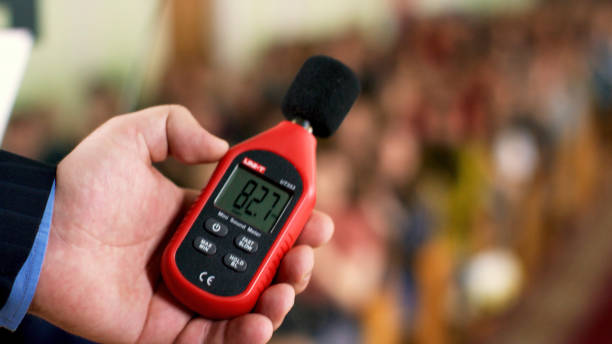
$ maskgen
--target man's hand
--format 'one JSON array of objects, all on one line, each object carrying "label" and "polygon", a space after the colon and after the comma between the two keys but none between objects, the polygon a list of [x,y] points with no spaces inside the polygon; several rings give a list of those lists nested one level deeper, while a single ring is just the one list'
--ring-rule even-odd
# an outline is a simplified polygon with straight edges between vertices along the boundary
[{"label": "man's hand", "polygon": [[150,343],[189,342],[237,342],[260,343],[268,341],[294,303],[294,295],[304,290],[309,280],[313,265],[313,248],[324,243],[332,236],[333,226],[328,216],[314,211],[295,247],[290,250],[281,263],[276,283],[264,291],[253,313],[224,321],[212,321],[199,317],[177,302],[166,289],[160,277],[160,257],[166,242],[189,204],[196,198],[197,192],[179,188],[154,168],[151,163],[162,161],[171,155],[182,162],[190,164],[213,162],[221,158],[228,149],[227,143],[206,132],[184,107],[176,106],[160,106],[113,118],[96,130],[75,148],[59,165],[57,171],[55,204],[48,246],[38,286],[30,311],[54,324],[80,336],[100,342]]}]

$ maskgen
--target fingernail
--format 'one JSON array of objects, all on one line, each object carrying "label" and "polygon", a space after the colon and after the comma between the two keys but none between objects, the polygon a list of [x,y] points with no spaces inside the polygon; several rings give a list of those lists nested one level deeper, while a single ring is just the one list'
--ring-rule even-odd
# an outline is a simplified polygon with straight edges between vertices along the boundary
[{"label": "fingernail", "polygon": [[214,139],[214,143],[213,144],[220,150],[227,150],[229,147],[229,143],[225,140],[216,136],[211,134],[211,135]]},{"label": "fingernail", "polygon": [[312,275],[312,270],[302,276],[300,283],[303,284],[307,284],[309,281]]},{"label": "fingernail", "polygon": [[218,142],[219,147],[225,150],[229,149],[229,143],[225,140],[218,138],[219,144]]}]

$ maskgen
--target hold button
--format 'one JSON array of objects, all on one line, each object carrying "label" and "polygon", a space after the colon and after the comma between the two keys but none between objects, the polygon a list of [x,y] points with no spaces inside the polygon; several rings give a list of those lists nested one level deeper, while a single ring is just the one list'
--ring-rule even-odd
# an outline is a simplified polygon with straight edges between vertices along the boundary
[{"label": "hold button", "polygon": [[231,253],[226,255],[225,255],[223,260],[225,265],[234,270],[238,272],[243,272],[247,269],[247,265],[246,261]]}]

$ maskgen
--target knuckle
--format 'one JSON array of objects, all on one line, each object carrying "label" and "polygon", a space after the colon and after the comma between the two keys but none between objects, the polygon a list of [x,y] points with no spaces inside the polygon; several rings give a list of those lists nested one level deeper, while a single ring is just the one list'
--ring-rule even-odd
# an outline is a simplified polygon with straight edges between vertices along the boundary
[{"label": "knuckle", "polygon": [[183,105],[179,104],[168,104],[167,107],[167,112],[168,114],[173,113],[179,114],[182,113],[186,114],[191,115],[191,113],[188,108]]}]

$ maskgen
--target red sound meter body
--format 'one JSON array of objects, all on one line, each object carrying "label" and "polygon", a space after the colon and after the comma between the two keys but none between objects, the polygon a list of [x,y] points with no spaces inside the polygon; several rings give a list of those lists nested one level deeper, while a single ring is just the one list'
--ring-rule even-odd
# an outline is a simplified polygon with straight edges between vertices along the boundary
[{"label": "red sound meter body", "polygon": [[[273,128],[231,148],[219,163],[210,180],[178,228],[164,252],[162,259],[162,274],[167,287],[178,300],[196,312],[208,318],[223,319],[246,313],[253,309],[261,293],[271,282],[283,256],[294,243],[308,219],[315,204],[315,160],[316,138],[300,124],[284,121]],[[250,180],[241,190],[242,194],[246,190],[256,195],[259,189],[249,190],[248,183],[256,184],[267,195],[268,189],[277,191],[275,207],[282,195],[287,194],[287,204],[276,214],[270,229],[260,229],[268,226],[262,224],[257,228],[240,216],[227,211],[224,199],[224,189],[240,189],[228,186],[240,178],[232,175],[246,175]],[[234,198],[234,205],[241,203],[240,194]],[[217,237],[224,232],[225,236]]]}]

